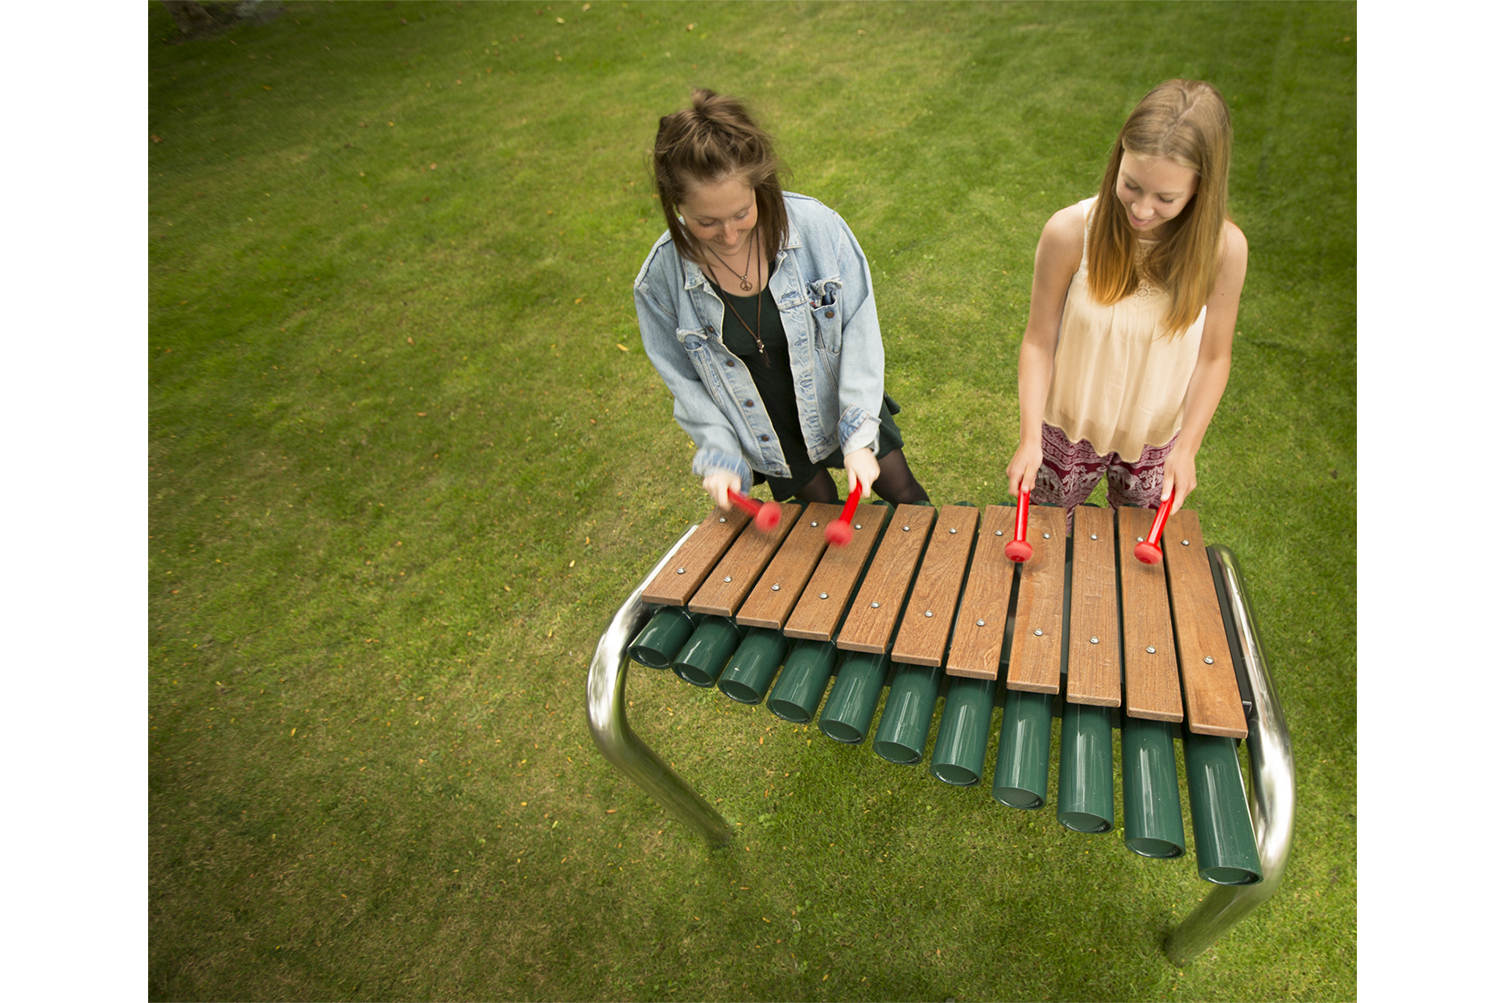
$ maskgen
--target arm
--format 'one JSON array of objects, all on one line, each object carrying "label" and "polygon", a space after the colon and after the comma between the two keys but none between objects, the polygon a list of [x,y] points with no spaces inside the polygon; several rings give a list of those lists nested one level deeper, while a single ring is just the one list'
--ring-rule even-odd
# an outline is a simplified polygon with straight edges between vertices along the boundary
[{"label": "arm", "polygon": [[1162,501],[1173,498],[1171,515],[1180,510],[1187,495],[1196,487],[1195,458],[1226,386],[1231,367],[1231,350],[1238,308],[1247,267],[1247,242],[1240,229],[1231,222],[1225,222],[1223,259],[1207,307],[1199,353],[1188,387],[1181,430],[1165,463]]},{"label": "arm", "polygon": [[1080,266],[1086,222],[1080,207],[1070,206],[1055,213],[1044,227],[1036,252],[1029,317],[1020,352],[1018,371],[1018,393],[1020,416],[1019,444],[1007,468],[1010,493],[1017,496],[1021,490],[1033,490],[1036,473],[1042,460],[1041,431],[1044,410],[1053,374],[1054,359],[1066,297],[1072,278]]},{"label": "arm", "polygon": [[854,234],[838,214],[842,240],[837,253],[838,273],[842,281],[842,303],[843,311],[838,398],[844,404],[840,427],[849,494],[862,484],[862,497],[870,497],[873,483],[879,475],[879,466],[875,457],[878,429],[878,415],[883,393],[885,356],[876,310],[869,265]]},{"label": "arm", "polygon": [[[645,352],[674,397],[674,419],[696,444],[697,450],[692,466],[694,472],[703,477],[703,485],[721,508],[728,508],[727,488],[738,488],[745,494],[751,490],[751,467],[743,457],[735,431],[708,392],[677,338],[677,317],[660,301],[651,285],[649,270],[646,266],[634,287],[634,300]],[[661,247],[657,253],[673,253]]]}]

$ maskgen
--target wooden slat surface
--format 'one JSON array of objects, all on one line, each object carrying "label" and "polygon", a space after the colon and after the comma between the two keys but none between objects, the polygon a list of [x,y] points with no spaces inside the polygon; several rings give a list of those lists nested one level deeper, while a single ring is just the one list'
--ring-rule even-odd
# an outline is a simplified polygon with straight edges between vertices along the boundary
[{"label": "wooden slat surface", "polygon": [[881,533],[885,517],[891,510],[885,506],[873,504],[859,504],[852,521],[853,537],[845,547],[828,547],[783,629],[786,637],[831,641],[839,628],[848,603],[856,589],[861,572]]},{"label": "wooden slat surface", "polygon": [[1006,556],[1005,549],[1012,540],[1016,513],[1014,506],[992,505],[984,510],[946,665],[947,675],[986,679],[997,679],[1006,627],[1008,610],[1015,577],[1014,562]]},{"label": "wooden slat surface", "polygon": [[1133,556],[1134,547],[1149,534],[1155,513],[1151,510],[1126,506],[1118,508],[1118,547],[1122,602],[1125,692],[1125,711],[1128,715],[1149,720],[1181,722],[1184,715],[1176,660],[1172,656],[1175,649],[1165,577],[1165,564],[1145,565]]},{"label": "wooden slat surface", "polygon": [[672,562],[666,565],[642,593],[642,601],[651,604],[684,606],[703,583],[710,572],[750,520],[747,514],[737,509],[726,512],[714,508],[686,541]]},{"label": "wooden slat surface", "polygon": [[951,630],[954,613],[972,550],[979,511],[973,506],[948,505],[940,509],[890,656],[892,661],[935,667],[942,665]]},{"label": "wooden slat surface", "polygon": [[780,522],[766,533],[753,528],[744,531],[728,550],[687,605],[691,612],[730,616],[738,609],[756,581],[800,516],[798,506],[782,505]]},{"label": "wooden slat surface", "polygon": [[781,629],[789,616],[827,546],[824,534],[826,522],[839,518],[842,506],[831,504],[812,504],[807,506],[767,569],[737,613],[736,620],[740,625]]},{"label": "wooden slat surface", "polygon": [[1188,727],[1193,733],[1240,738],[1247,737],[1247,727],[1212,575],[1196,513],[1183,509],[1167,521],[1161,545],[1165,558],[1186,702]]},{"label": "wooden slat surface", "polygon": [[880,653],[886,651],[936,514],[932,506],[900,505],[896,509],[841,630],[837,643],[838,649]]},{"label": "wooden slat surface", "polygon": [[1022,564],[1007,682],[1008,689],[1056,694],[1060,688],[1065,558],[1065,511],[1059,508],[1041,506],[1030,509],[1027,538],[1033,549],[1033,556]]},{"label": "wooden slat surface", "polygon": [[1117,579],[1113,509],[1081,506],[1075,509],[1072,537],[1073,553],[1068,654],[1067,701],[1087,705],[1117,707],[1121,705]]}]

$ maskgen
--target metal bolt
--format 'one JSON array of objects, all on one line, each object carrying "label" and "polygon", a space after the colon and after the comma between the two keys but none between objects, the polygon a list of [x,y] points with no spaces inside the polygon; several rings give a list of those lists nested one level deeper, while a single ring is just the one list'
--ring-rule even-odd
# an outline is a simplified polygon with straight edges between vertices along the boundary
[{"label": "metal bolt", "polygon": [[980,627],[985,626],[985,620],[980,619],[976,621],[976,625]]},{"label": "metal bolt", "polygon": [[1146,648],[1147,653],[1153,654],[1156,653],[1156,649],[1152,646]]},{"label": "metal bolt", "polygon": [[685,574],[685,568],[681,567],[677,569],[677,574]]},{"label": "metal bolt", "polygon": [[909,532],[910,530],[910,526],[906,525],[901,528],[905,532]]},{"label": "metal bolt", "polygon": [[880,603],[876,601],[871,603],[871,608],[877,609],[880,608]]},{"label": "metal bolt", "polygon": [[1099,644],[1099,637],[1094,636],[1090,638],[1090,644]]},{"label": "metal bolt", "polygon": [[928,618],[933,617],[933,612],[930,610],[926,610],[923,615]]},{"label": "metal bolt", "polygon": [[1043,630],[1037,628],[1034,632],[1035,636],[1043,636]]},{"label": "metal bolt", "polygon": [[1214,658],[1209,656],[1204,657],[1204,662],[1209,665],[1214,664]]},{"label": "metal bolt", "polygon": [[1048,540],[1049,538],[1050,540],[1050,535],[1048,532],[1043,534],[1043,538]]},{"label": "metal bolt", "polygon": [[1090,539],[1093,540],[1097,540],[1098,538],[1097,534],[1091,534]]},{"label": "metal bolt", "polygon": [[810,524],[811,528],[818,527],[819,524],[818,521],[812,520]]},{"label": "metal bolt", "polygon": [[1139,543],[1145,542],[1145,538],[1142,536],[1136,538],[1136,542],[1141,542]]},{"label": "metal bolt", "polygon": [[722,580],[726,583],[731,583],[733,579],[729,576],[726,577]]},{"label": "metal bolt", "polygon": [[776,592],[780,590],[780,586],[777,582],[771,586],[771,590]]},{"label": "metal bolt", "polygon": [[995,536],[999,537],[1003,536],[1003,532],[1000,530],[995,530]]},{"label": "metal bolt", "polygon": [[1181,542],[1183,546],[1189,546],[1189,540],[1183,539]]},{"label": "metal bolt", "polygon": [[863,525],[859,524],[854,524],[854,527],[853,525],[854,530],[861,530]]},{"label": "metal bolt", "polygon": [[949,531],[949,533],[953,535],[957,533],[957,529],[953,527]]},{"label": "metal bolt", "polygon": [[818,595],[820,599],[824,600],[828,598],[828,593],[823,592]]}]

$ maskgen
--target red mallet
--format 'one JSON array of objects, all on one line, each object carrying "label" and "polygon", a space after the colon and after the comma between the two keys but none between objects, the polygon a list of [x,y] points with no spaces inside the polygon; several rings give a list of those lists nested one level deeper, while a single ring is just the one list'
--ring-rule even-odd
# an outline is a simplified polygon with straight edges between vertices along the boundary
[{"label": "red mallet", "polygon": [[734,490],[728,490],[728,499],[736,505],[754,517],[754,525],[761,531],[768,532],[780,522],[781,512],[779,505],[771,502],[765,503],[754,500]]},{"label": "red mallet", "polygon": [[1016,562],[1025,562],[1032,556],[1032,546],[1026,541],[1029,506],[1029,490],[1021,490],[1019,496],[1019,503],[1016,514],[1016,522],[1014,538],[1005,548],[1005,553],[1007,557]]},{"label": "red mallet", "polygon": [[825,537],[828,543],[835,546],[845,546],[851,541],[853,533],[851,524],[858,503],[862,494],[863,485],[858,481],[857,489],[849,494],[840,517],[837,521],[829,523],[825,530]]},{"label": "red mallet", "polygon": [[1162,500],[1157,512],[1148,537],[1144,542],[1138,543],[1134,549],[1134,555],[1141,562],[1147,564],[1159,564],[1163,556],[1159,544],[1165,522],[1170,512],[1174,498]]}]

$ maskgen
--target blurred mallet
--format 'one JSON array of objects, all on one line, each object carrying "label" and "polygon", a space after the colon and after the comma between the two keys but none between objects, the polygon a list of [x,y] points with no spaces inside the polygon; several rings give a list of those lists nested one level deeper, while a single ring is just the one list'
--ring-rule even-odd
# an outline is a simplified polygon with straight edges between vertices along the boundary
[{"label": "blurred mallet", "polygon": [[1026,541],[1029,505],[1029,490],[1021,490],[1019,496],[1019,502],[1016,514],[1016,522],[1014,538],[1005,548],[1005,553],[1007,557],[1016,562],[1025,562],[1032,556],[1032,546]]},{"label": "blurred mallet", "polygon": [[774,528],[780,522],[781,512],[778,504],[770,502],[766,503],[755,500],[729,489],[728,498],[732,503],[754,517],[754,523],[757,529],[766,532]]},{"label": "blurred mallet", "polygon": [[862,494],[863,486],[859,480],[856,489],[849,494],[840,517],[837,521],[829,523],[825,530],[825,537],[828,543],[838,547],[847,545],[851,541],[853,533],[851,523]]},{"label": "blurred mallet", "polygon": [[1165,522],[1169,514],[1174,498],[1163,500],[1158,509],[1149,534],[1146,540],[1137,544],[1134,549],[1134,556],[1143,563],[1152,565],[1160,563],[1163,555],[1159,543]]}]

